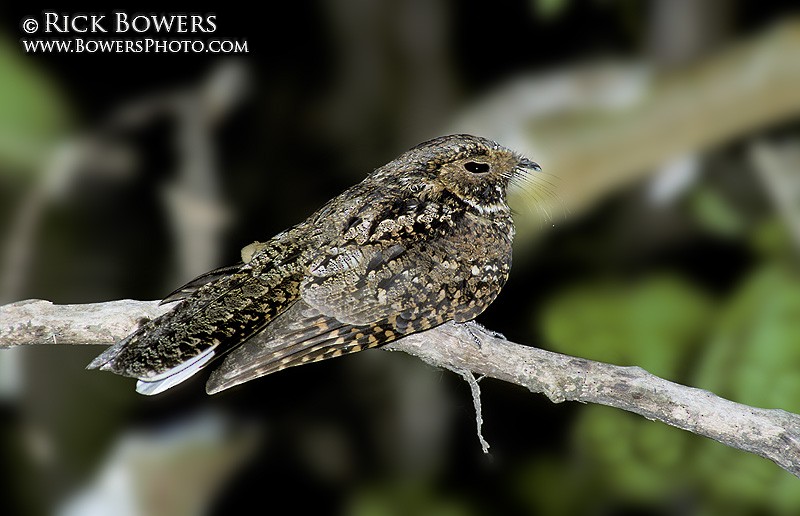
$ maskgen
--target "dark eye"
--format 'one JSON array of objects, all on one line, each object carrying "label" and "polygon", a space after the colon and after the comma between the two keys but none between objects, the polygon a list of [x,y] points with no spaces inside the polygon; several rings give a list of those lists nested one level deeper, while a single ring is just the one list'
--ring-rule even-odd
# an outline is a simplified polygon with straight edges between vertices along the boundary
[{"label": "dark eye", "polygon": [[464,164],[464,168],[468,171],[472,173],[482,173],[489,172],[490,168],[489,164],[483,163],[473,162],[471,161]]}]

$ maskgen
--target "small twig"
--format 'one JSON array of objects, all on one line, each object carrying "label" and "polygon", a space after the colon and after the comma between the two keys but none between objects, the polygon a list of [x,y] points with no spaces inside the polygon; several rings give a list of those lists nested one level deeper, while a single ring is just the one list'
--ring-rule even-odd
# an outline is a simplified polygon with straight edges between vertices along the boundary
[{"label": "small twig", "polygon": [[[800,478],[800,415],[777,409],[761,409],[726,400],[707,391],[676,384],[655,376],[638,367],[624,367],[568,356],[510,342],[482,332],[480,349],[475,345],[468,329],[461,325],[447,323],[427,331],[405,337],[385,347],[414,355],[435,366],[457,371],[467,371],[524,386],[533,392],[546,394],[554,403],[568,400],[616,407],[713,439],[723,444],[767,458]],[[51,336],[57,334],[60,344],[109,344],[126,335],[144,318],[152,318],[168,310],[170,306],[159,306],[157,301],[117,301],[87,305],[54,305],[46,301],[28,300],[0,307],[0,347],[35,344],[52,344]]]},{"label": "small twig", "polygon": [[483,436],[482,429],[483,420],[482,415],[481,396],[480,387],[478,383],[480,379],[476,379],[471,371],[464,369],[458,369],[445,366],[446,368],[459,375],[469,384],[471,391],[475,413],[477,435],[482,449],[485,454],[488,454],[490,446]]}]

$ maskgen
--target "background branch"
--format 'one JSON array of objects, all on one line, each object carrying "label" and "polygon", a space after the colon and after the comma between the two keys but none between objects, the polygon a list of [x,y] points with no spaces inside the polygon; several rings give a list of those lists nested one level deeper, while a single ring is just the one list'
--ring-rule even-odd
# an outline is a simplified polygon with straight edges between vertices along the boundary
[{"label": "background branch", "polygon": [[[728,446],[750,452],[769,459],[796,476],[800,476],[800,416],[782,410],[756,408],[726,400],[704,390],[679,385],[657,377],[638,367],[623,367],[564,355],[507,341],[475,326],[446,324],[432,330],[408,336],[389,345],[384,349],[407,352],[432,365],[453,370],[464,370],[523,386],[536,393],[543,393],[556,403],[568,400],[616,407],[713,439]],[[85,344],[108,345],[128,334],[141,319],[157,317],[171,306],[159,306],[157,301],[124,300],[84,305],[57,305],[41,300],[29,300],[0,306],[0,347],[46,344]],[[482,344],[477,347],[474,336],[476,332]]]}]

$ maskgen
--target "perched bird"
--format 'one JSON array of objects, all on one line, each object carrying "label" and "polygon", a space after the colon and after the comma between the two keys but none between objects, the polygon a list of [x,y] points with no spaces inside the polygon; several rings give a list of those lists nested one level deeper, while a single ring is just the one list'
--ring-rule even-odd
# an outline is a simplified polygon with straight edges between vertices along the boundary
[{"label": "perched bird", "polygon": [[414,147],[324,205],[308,219],[265,242],[256,242],[242,249],[242,263],[206,273],[167,296],[161,303],[180,301],[171,311],[146,323],[91,362],[88,367],[137,378],[137,392],[156,395],[190,377],[217,357],[226,357],[207,382],[207,392],[214,393],[282,369],[380,346],[404,336],[452,321],[461,323],[473,320],[495,299],[508,277],[512,259],[511,245],[515,230],[506,198],[508,184],[526,181],[531,172],[541,170],[537,164],[489,140],[467,134],[439,137]]}]

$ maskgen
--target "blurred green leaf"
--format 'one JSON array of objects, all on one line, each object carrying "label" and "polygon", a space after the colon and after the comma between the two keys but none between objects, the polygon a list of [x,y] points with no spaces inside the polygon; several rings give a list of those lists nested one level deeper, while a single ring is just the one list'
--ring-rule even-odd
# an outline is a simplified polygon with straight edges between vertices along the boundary
[{"label": "blurred green leaf", "polygon": [[[585,514],[616,514],[631,506],[639,508],[669,506],[675,498],[691,491],[694,479],[691,467],[693,442],[703,439],[674,428],[608,407],[583,406],[574,427],[573,455],[570,461],[561,456],[536,457],[529,466],[519,470],[514,496],[537,514],[560,515]],[[620,500],[625,500],[626,507],[620,507]],[[571,495],[577,492],[582,493],[580,498]]]},{"label": "blurred green leaf", "polygon": [[676,378],[686,354],[701,336],[711,313],[710,303],[703,294],[682,280],[668,276],[658,276],[635,285],[625,285],[604,283],[577,287],[562,293],[548,303],[542,318],[542,327],[547,343],[559,352],[622,365],[638,365],[660,376]]},{"label": "blurred green leaf", "polygon": [[29,173],[39,168],[47,153],[56,141],[64,135],[71,123],[72,115],[69,107],[61,92],[55,85],[53,80],[37,64],[36,55],[25,54],[18,41],[14,41],[0,35],[0,173]]},{"label": "blurred green leaf", "polygon": [[[632,287],[602,285],[583,287],[562,295],[552,302],[544,320],[547,337],[561,351],[597,359],[617,357],[657,372],[660,364],[645,361],[660,359],[665,365],[694,364],[694,379],[686,382],[749,405],[800,412],[800,298],[800,274],[791,266],[774,263],[756,270],[715,314],[704,297],[675,279],[654,278]],[[800,490],[796,478],[765,459],[642,418],[605,407],[583,407],[575,426],[576,448],[589,473],[588,483],[602,486],[597,503],[610,504],[619,499],[662,506],[680,493],[693,493],[697,514],[800,514]],[[708,332],[709,346],[699,358],[689,354],[691,343]],[[661,357],[644,348],[659,345]],[[714,323],[709,331],[702,329],[708,320]]]},{"label": "blurred green leaf", "polygon": [[[694,384],[741,403],[767,408],[777,408],[800,413],[800,274],[790,265],[773,263],[756,270],[733,295],[731,301],[723,308],[719,323],[705,355],[699,365]],[[765,459],[732,450],[712,442],[706,442],[700,467],[706,474],[712,491],[722,504],[726,500],[774,507],[777,514],[800,514],[800,490],[797,479]],[[741,509],[732,513],[744,514]]]},{"label": "blurred green leaf", "polygon": [[747,515],[755,513],[795,515],[800,513],[800,491],[797,478],[765,459],[748,453],[732,449],[712,441],[704,441],[697,451],[694,462],[691,466],[701,484],[705,494],[704,498],[709,514]]},{"label": "blurred green leaf", "polygon": [[473,513],[462,501],[444,496],[429,484],[424,482],[414,483],[399,482],[383,484],[364,489],[357,493],[351,501],[345,513],[351,516],[399,516],[411,514],[422,514],[434,516],[467,516]]},{"label": "blurred green leaf", "polygon": [[533,5],[535,13],[543,19],[552,20],[558,17],[564,10],[567,6],[569,0],[534,0]]},{"label": "blurred green leaf", "polygon": [[784,219],[774,216],[765,220],[756,226],[752,232],[749,239],[751,247],[768,258],[780,258],[789,257],[793,260],[795,250],[792,240],[791,234]]},{"label": "blurred green leaf", "polygon": [[800,413],[800,381],[798,377],[800,365],[800,278],[797,271],[786,265],[772,264],[755,271],[723,309],[718,326],[709,345],[706,356],[698,369],[695,384],[738,402],[766,408],[775,407]]},{"label": "blurred green leaf", "polygon": [[713,233],[726,237],[735,237],[741,235],[746,226],[745,218],[717,191],[707,187],[697,187],[690,198],[689,206],[691,211],[703,227]]},{"label": "blurred green leaf", "polygon": [[691,460],[690,446],[692,436],[677,429],[611,408],[599,406],[588,406],[581,414],[576,426],[576,436],[579,450],[591,463],[595,472],[603,472],[601,481],[606,489],[621,495],[626,499],[644,503],[668,499],[687,479],[687,464]]},{"label": "blurred green leaf", "polygon": [[[585,482],[591,479],[586,468],[575,468],[573,464],[566,460],[562,454],[532,456],[525,466],[516,472],[512,483],[513,497],[532,514],[542,514],[552,516],[569,516],[586,512],[586,501],[591,499],[594,510],[599,506],[593,494],[600,489],[596,483]],[[576,493],[582,493],[580,497],[573,496]]]}]

